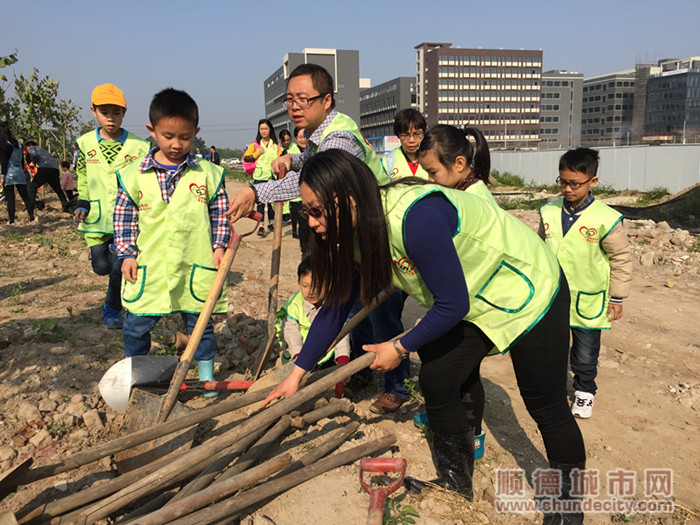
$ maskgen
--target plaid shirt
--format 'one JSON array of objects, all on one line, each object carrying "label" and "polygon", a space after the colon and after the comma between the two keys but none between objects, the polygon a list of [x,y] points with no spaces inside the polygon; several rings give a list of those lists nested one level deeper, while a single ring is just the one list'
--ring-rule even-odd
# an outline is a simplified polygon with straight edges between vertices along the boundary
[{"label": "plaid shirt", "polygon": [[332,149],[341,149],[364,161],[365,156],[364,150],[352,133],[345,131],[336,131],[329,133],[319,148],[319,144],[325,130],[337,115],[337,111],[333,109],[318,128],[310,135],[305,134],[307,140],[305,152],[298,154],[292,154],[291,171],[281,180],[277,180],[255,185],[258,203],[268,203],[293,200],[300,197],[299,184],[299,173],[304,163],[317,152]]},{"label": "plaid shirt", "polygon": [[[139,233],[138,224],[138,209],[120,185],[115,206],[113,223],[114,229],[114,250],[119,258],[135,257],[138,253],[136,242]],[[139,166],[139,171],[144,172],[151,169],[155,171],[160,187],[163,200],[168,204],[187,165],[195,168],[199,164],[193,153],[188,153],[186,160],[173,170],[166,169],[155,162],[154,155],[158,149],[157,145],[148,153]],[[211,222],[212,240],[213,249],[226,248],[230,238],[230,229],[228,221],[224,214],[229,206],[229,201],[223,184],[209,206],[209,213]]]}]

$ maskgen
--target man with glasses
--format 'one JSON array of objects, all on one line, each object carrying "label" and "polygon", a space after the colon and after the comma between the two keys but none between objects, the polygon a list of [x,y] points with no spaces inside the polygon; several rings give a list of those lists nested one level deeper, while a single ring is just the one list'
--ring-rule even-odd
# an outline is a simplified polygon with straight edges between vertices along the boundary
[{"label": "man with glasses", "polygon": [[232,195],[228,214],[235,221],[252,211],[255,203],[269,203],[292,200],[299,197],[299,173],[305,161],[318,152],[330,149],[341,149],[364,161],[371,169],[381,185],[389,181],[375,152],[362,135],[357,124],[349,117],[335,110],[334,89],[333,79],[324,68],[315,64],[302,64],[294,69],[288,79],[286,98],[283,104],[287,109],[291,119],[297,127],[305,129],[304,133],[307,143],[305,151],[300,154],[286,154],[275,159],[272,164],[272,173],[279,173],[280,166],[284,164],[288,172],[284,178],[241,190]]},{"label": "man with glasses", "polygon": [[[300,197],[299,184],[299,172],[306,161],[318,152],[333,149],[341,149],[360,159],[372,170],[380,185],[388,183],[389,179],[372,147],[363,137],[356,122],[346,115],[335,110],[334,89],[333,79],[323,67],[315,64],[302,64],[294,69],[289,76],[284,104],[295,127],[305,128],[306,148],[302,154],[286,154],[275,159],[272,164],[272,173],[279,173],[280,166],[284,164],[288,172],[284,178],[240,190],[231,196],[228,214],[235,221],[251,212],[256,203],[268,203],[291,200]],[[402,294],[397,291],[371,314],[354,332],[353,354],[363,353],[361,344],[388,341],[402,332],[401,313],[403,306]],[[369,409],[381,414],[397,411],[409,394],[402,381],[409,376],[409,361],[405,359],[401,366],[385,375],[384,392]],[[351,312],[351,316],[361,309],[362,304],[358,301]],[[309,214],[323,212],[308,209]],[[312,327],[309,337],[314,337]]]}]

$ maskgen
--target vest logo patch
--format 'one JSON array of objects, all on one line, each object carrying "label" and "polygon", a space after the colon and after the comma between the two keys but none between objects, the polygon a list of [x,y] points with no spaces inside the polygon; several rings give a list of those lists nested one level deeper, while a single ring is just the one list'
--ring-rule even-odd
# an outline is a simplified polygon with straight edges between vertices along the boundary
[{"label": "vest logo patch", "polygon": [[189,187],[190,190],[196,198],[197,202],[206,203],[206,185],[199,186],[195,183],[191,183]]},{"label": "vest logo patch", "polygon": [[402,272],[412,276],[416,275],[415,267],[408,257],[402,257],[399,259],[393,259],[394,265]]},{"label": "vest logo patch", "polygon": [[97,158],[97,152],[94,148],[86,153],[86,163],[92,164],[95,163],[100,163],[99,158]]},{"label": "vest logo patch", "polygon": [[545,222],[543,225],[544,232],[545,234],[545,238],[548,239],[552,237],[551,233],[549,233],[549,223]]},{"label": "vest logo patch", "polygon": [[137,159],[138,157],[132,155],[126,154],[125,153],[124,158],[128,163],[130,163]]},{"label": "vest logo patch", "polygon": [[585,226],[583,226],[578,230],[584,237],[587,242],[598,243],[597,233],[597,229],[593,228],[589,228]]},{"label": "vest logo patch", "polygon": [[393,177],[399,173],[399,171],[398,167],[396,167],[392,170],[391,177]]},{"label": "vest logo patch", "polygon": [[140,202],[143,200],[143,195],[142,191],[139,190],[139,211],[147,211],[151,209],[150,205],[148,203],[144,203]]}]

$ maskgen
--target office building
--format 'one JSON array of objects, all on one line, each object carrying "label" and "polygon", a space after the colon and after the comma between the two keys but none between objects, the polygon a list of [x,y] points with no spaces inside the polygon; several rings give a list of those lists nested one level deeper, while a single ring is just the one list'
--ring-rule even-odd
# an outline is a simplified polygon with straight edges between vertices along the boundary
[{"label": "office building", "polygon": [[539,149],[571,149],[580,146],[582,98],[583,74],[561,70],[550,70],[542,73],[540,113],[540,136]]},{"label": "office building", "polygon": [[333,78],[334,84],[334,96],[337,110],[353,118],[356,122],[360,122],[360,105],[359,52],[354,50],[320,49],[306,48],[300,53],[288,53],[284,56],[282,65],[264,81],[265,117],[271,121],[277,134],[284,128],[293,133],[294,125],[289,118],[287,110],[283,106],[283,102],[286,96],[286,88],[289,75],[297,66],[307,63],[317,64],[325,68]]},{"label": "office building", "polygon": [[631,69],[583,79],[582,106],[581,145],[591,147],[629,144],[631,140],[633,108],[634,104],[635,70]]},{"label": "office building", "polygon": [[542,50],[469,49],[453,48],[451,43],[422,43],[416,46],[416,91],[417,107],[426,117],[429,127],[436,124],[468,125],[477,127],[483,132],[491,147],[522,148],[536,147],[540,139],[540,85],[542,74]]},{"label": "office building", "polygon": [[700,57],[692,57],[684,59],[671,59],[659,61],[660,72],[650,77],[647,82],[645,123],[644,132],[645,141],[697,142],[700,138]]},{"label": "office building", "polygon": [[[360,95],[360,125],[361,131],[370,144],[380,153],[387,149],[385,137],[394,137],[393,125],[396,114],[400,109],[414,107],[416,102],[415,87],[415,77],[398,77],[381,84],[361,90]],[[392,145],[398,143],[394,141]]]},{"label": "office building", "polygon": [[646,106],[647,94],[647,82],[650,77],[661,72],[661,68],[655,64],[635,64],[635,76],[634,99],[632,120],[631,141],[632,144],[640,144],[645,133]]}]

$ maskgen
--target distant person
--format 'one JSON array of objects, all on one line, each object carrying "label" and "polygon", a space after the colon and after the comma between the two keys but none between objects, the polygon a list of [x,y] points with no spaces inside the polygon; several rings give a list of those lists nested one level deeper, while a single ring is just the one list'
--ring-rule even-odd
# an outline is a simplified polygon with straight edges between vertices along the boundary
[{"label": "distant person", "polygon": [[69,162],[63,161],[61,164],[62,171],[61,182],[61,188],[65,193],[69,201],[73,201],[74,197],[75,183],[74,184],[73,174],[70,169],[71,165]]},{"label": "distant person", "polygon": [[29,188],[29,193],[32,203],[36,203],[37,189],[45,184],[49,184],[58,197],[61,203],[63,212],[70,212],[67,198],[60,186],[60,178],[59,165],[50,153],[46,150],[40,147],[33,141],[27,141],[28,163],[36,168],[36,173],[31,182]]},{"label": "distant person", "polygon": [[[388,183],[389,179],[372,147],[364,138],[356,122],[349,117],[335,110],[334,87],[333,79],[326,69],[316,64],[302,64],[291,72],[287,82],[285,105],[292,121],[299,127],[303,127],[307,145],[303,153],[281,156],[272,163],[272,172],[276,174],[283,164],[290,171],[282,180],[269,182],[238,191],[232,196],[229,214],[236,220],[251,211],[256,201],[262,203],[291,200],[300,196],[299,183],[299,172],[308,160],[320,152],[333,149],[340,149],[359,159],[368,166],[380,184]],[[401,292],[397,291],[369,315],[369,319],[360,324],[351,339],[373,342],[386,340],[402,332],[401,314],[403,305]],[[369,408],[375,413],[385,414],[397,411],[408,397],[409,393],[403,382],[409,376],[410,366],[408,361],[404,361],[395,369],[384,375],[383,392]],[[349,315],[353,316],[362,308],[363,304],[359,298]],[[353,353],[362,351],[359,342],[353,345]],[[371,371],[367,370],[363,374],[370,375]],[[360,382],[362,376],[358,375],[356,379]],[[305,213],[306,221],[310,220]]]},{"label": "distant person", "polygon": [[0,122],[0,187],[3,191],[7,203],[8,217],[7,225],[14,225],[16,212],[15,205],[15,188],[24,202],[28,214],[30,224],[36,224],[34,213],[34,207],[27,188],[28,176],[25,170],[25,161],[22,144],[14,136],[7,122]]},{"label": "distant person", "polygon": [[72,144],[73,153],[72,151],[71,171],[75,171],[77,167],[77,163],[79,154],[79,150],[78,146],[74,141]]},{"label": "distant person", "polygon": [[394,120],[394,134],[399,138],[400,146],[384,155],[382,159],[382,164],[389,177],[393,180],[404,177],[417,176],[427,181],[428,175],[420,165],[418,159],[418,150],[427,128],[426,118],[418,110],[411,108],[404,108],[397,113]]},{"label": "distant person", "polygon": [[[245,152],[243,157],[246,162],[256,162],[255,169],[252,176],[254,185],[264,184],[274,179],[275,175],[272,170],[272,163],[279,155],[281,150],[277,143],[277,139],[273,125],[268,119],[261,119],[258,123],[258,131],[255,140],[250,144]],[[269,202],[266,207],[262,202],[257,207],[257,211],[263,215],[263,219],[257,235],[264,237],[268,232],[274,232],[274,224],[275,212],[273,203]],[[267,222],[268,226],[266,232],[265,225],[265,210],[267,207]]]},{"label": "distant person", "polygon": [[283,129],[280,133],[279,138],[280,142],[281,154],[284,155],[290,153],[289,149],[292,143],[292,138],[291,134],[287,129]]},{"label": "distant person", "polygon": [[196,147],[195,154],[196,158],[201,159],[205,158],[199,147]]},{"label": "distant person", "polygon": [[210,156],[209,161],[218,166],[219,165],[221,164],[220,157],[219,153],[217,151],[215,146],[210,146]]},{"label": "distant person", "polygon": [[574,416],[584,419],[591,417],[597,386],[595,381],[601,342],[601,330],[611,329],[611,322],[622,318],[623,312],[622,300],[628,296],[633,268],[633,261],[628,239],[622,225],[622,215],[594,197],[590,189],[598,183],[599,153],[589,148],[579,148],[562,154],[559,163],[559,176],[556,181],[560,185],[563,197],[542,207],[539,234],[556,255],[568,281],[571,295],[570,322],[573,343],[570,350],[570,366],[574,375],[573,384],[575,392],[571,410]]},{"label": "distant person", "polygon": [[[192,332],[210,290],[230,237],[230,229],[224,213],[228,208],[223,169],[190,153],[192,143],[198,130],[198,106],[186,92],[168,88],[156,94],[150,105],[148,130],[157,143],[146,156],[118,172],[119,188],[115,207],[114,222],[115,246],[118,257],[122,260],[123,296],[126,311],[123,329],[124,352],[127,357],[148,354],[151,344],[151,333],[160,317],[180,313],[188,332]],[[210,318],[195,353],[200,381],[212,381],[217,343]],[[213,314],[227,313],[227,295],[225,291],[218,297]],[[205,397],[217,396],[217,391],[204,392]]]},{"label": "distant person", "polygon": [[[302,257],[308,253],[308,244],[310,232],[307,221],[300,218],[300,212],[302,209],[301,198],[297,197],[289,201],[292,231],[292,237],[299,239]],[[295,141],[289,147],[287,152],[290,154],[302,154],[306,147],[306,138],[304,135],[304,128],[295,127],[294,132],[294,137]]]},{"label": "distant person", "polygon": [[91,95],[91,111],[97,122],[97,127],[77,139],[78,153],[76,172],[78,183],[78,199],[73,217],[79,222],[78,231],[84,234],[86,243],[90,251],[92,269],[95,274],[109,276],[107,291],[102,309],[102,321],[105,326],[116,328],[122,327],[121,262],[109,246],[114,242],[113,217],[118,187],[117,172],[148,152],[150,144],[121,127],[127,108],[123,92],[114,84],[103,84],[95,87]]}]

